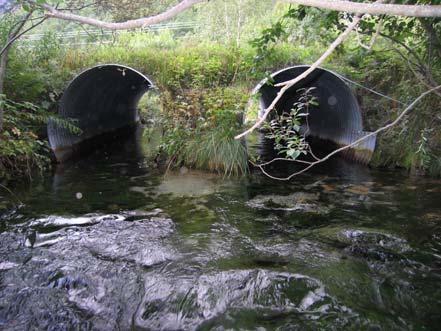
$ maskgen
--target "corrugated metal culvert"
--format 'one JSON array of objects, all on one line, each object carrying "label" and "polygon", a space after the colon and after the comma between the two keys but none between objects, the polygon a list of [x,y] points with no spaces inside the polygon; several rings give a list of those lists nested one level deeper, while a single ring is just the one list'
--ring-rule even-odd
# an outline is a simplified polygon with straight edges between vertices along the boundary
[{"label": "corrugated metal culvert", "polygon": [[[318,102],[318,106],[309,112],[308,121],[309,130],[307,135],[332,142],[339,146],[349,145],[367,134],[363,129],[363,124],[361,110],[356,98],[346,83],[334,73],[324,69],[318,68],[305,78],[290,88],[279,101],[275,107],[279,113],[284,112],[289,112],[294,103],[298,101],[300,88],[306,88],[315,87],[314,94]],[[281,88],[273,85],[293,79],[307,70],[309,66],[302,65],[286,68],[271,74],[271,83],[267,78],[256,86],[253,92],[260,95],[260,116],[272,102]],[[369,162],[375,147],[376,136],[372,136],[344,153],[345,156],[359,162],[365,163]]]},{"label": "corrugated metal culvert", "polygon": [[[50,145],[58,161],[63,162],[78,154],[88,142],[97,137],[129,127],[137,123],[138,119],[137,105],[143,94],[153,86],[152,81],[143,74],[129,67],[116,64],[106,64],[90,68],[81,73],[72,80],[67,87],[60,101],[59,110],[59,115],[64,118],[70,118],[76,120],[76,124],[82,131],[82,135],[77,135],[64,128],[59,126],[53,121],[48,124],[48,133]],[[316,87],[314,93],[318,100],[319,105],[315,110],[309,112],[308,121],[309,126],[308,135],[335,143],[340,146],[350,144],[366,134],[363,128],[360,107],[354,95],[346,83],[335,74],[325,69],[316,69],[311,75],[289,89],[277,104],[276,109],[280,112],[290,110],[294,102],[298,100],[300,88]],[[272,83],[264,80],[254,88],[254,93],[260,93],[260,113],[274,100],[280,88],[274,87],[274,84],[292,79],[307,70],[308,66],[296,66],[281,70],[272,74]],[[368,163],[375,147],[375,135],[345,153],[348,158],[364,163]]]},{"label": "corrugated metal culvert", "polygon": [[129,67],[116,64],[104,64],[86,70],[74,78],[67,87],[60,101],[59,108],[59,115],[64,118],[70,118],[77,121],[76,125],[82,130],[82,135],[75,135],[68,130],[59,126],[53,121],[48,124],[48,134],[50,145],[58,161],[62,162],[69,159],[82,149],[81,144],[92,138],[108,133],[114,132],[135,124],[138,120],[137,106],[140,99],[145,92],[153,86],[152,81],[141,73]]}]

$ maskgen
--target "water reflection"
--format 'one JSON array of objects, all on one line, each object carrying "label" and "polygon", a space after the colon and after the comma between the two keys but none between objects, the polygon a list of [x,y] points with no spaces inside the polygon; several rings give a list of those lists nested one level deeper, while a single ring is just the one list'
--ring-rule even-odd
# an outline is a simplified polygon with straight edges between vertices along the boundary
[{"label": "water reflection", "polygon": [[16,192],[25,205],[13,209],[9,203],[2,204],[0,244],[0,328],[12,330],[35,329],[77,329],[216,330],[233,329],[284,330],[303,329],[391,330],[416,329],[437,330],[440,324],[441,290],[441,214],[439,181],[421,178],[413,179],[391,172],[373,172],[366,168],[344,168],[338,160],[287,183],[274,182],[256,173],[245,179],[228,179],[199,172],[174,172],[164,177],[138,150],[136,139],[66,166],[27,187],[17,187]]}]

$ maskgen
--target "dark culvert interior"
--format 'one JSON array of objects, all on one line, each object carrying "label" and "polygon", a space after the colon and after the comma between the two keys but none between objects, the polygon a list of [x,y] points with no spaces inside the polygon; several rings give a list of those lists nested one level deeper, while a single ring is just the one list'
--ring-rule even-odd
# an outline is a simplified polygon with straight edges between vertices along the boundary
[{"label": "dark culvert interior", "polygon": [[[368,133],[363,130],[363,123],[360,107],[355,96],[347,84],[338,76],[330,71],[320,68],[315,70],[304,79],[290,88],[277,103],[275,109],[280,113],[290,111],[294,103],[298,101],[300,89],[314,87],[313,94],[317,99],[319,105],[310,109],[308,119],[308,139],[316,145],[321,145],[322,151],[350,144]],[[271,82],[267,79],[258,84],[253,92],[260,94],[260,116],[276,97],[281,87],[273,86],[279,83],[293,79],[307,70],[310,66],[295,66],[273,73]],[[375,135],[342,154],[346,158],[363,163],[368,163],[375,147]]]},{"label": "dark culvert interior", "polygon": [[50,145],[58,161],[63,162],[93,148],[102,141],[111,139],[115,140],[122,136],[132,128],[138,121],[138,113],[137,106],[140,99],[153,85],[152,81],[144,75],[134,69],[120,65],[108,64],[94,67],[86,70],[73,79],[64,92],[59,105],[59,117],[74,119],[76,125],[82,130],[81,134],[73,133],[55,121],[51,121],[48,125],[48,134]]},{"label": "dark culvert interior", "polygon": [[[138,121],[138,104],[141,97],[154,86],[150,79],[141,73],[129,67],[115,64],[107,64],[93,67],[82,72],[69,83],[60,101],[59,117],[73,119],[78,127],[82,130],[81,134],[73,133],[56,121],[51,121],[48,126],[48,134],[50,145],[58,161],[63,162],[93,149],[104,142],[118,139],[131,132]],[[361,111],[356,98],[349,87],[339,76],[325,69],[316,69],[306,78],[289,89],[276,106],[277,112],[289,111],[298,99],[300,88],[315,87],[314,94],[318,101],[318,106],[310,110],[308,118],[308,138],[313,141],[319,140],[323,145],[338,146],[350,144],[364,135]],[[271,84],[265,79],[253,90],[260,96],[260,112],[270,105],[280,89],[274,84],[295,78],[309,68],[308,66],[295,66],[273,73]],[[368,164],[375,146],[375,137],[371,137],[359,145],[343,154],[346,158]]]}]

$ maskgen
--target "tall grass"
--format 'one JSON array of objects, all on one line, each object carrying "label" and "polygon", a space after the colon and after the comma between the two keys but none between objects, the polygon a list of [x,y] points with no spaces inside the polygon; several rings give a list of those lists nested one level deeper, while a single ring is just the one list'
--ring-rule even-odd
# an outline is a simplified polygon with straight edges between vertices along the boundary
[{"label": "tall grass", "polygon": [[222,174],[225,176],[248,174],[248,159],[246,147],[241,141],[235,140],[233,131],[213,130],[205,133],[188,141],[182,154],[181,159],[185,164],[200,169],[204,169]]}]

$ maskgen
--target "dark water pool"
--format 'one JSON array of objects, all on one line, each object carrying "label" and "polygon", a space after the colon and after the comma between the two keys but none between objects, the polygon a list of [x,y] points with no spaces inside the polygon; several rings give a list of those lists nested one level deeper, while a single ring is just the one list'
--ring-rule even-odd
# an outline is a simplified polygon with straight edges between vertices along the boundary
[{"label": "dark water pool", "polygon": [[[144,151],[130,141],[113,148],[113,153],[100,153],[62,168],[28,185],[14,186],[15,198],[1,190],[0,199],[0,329],[21,330],[440,330],[441,323],[441,181],[432,179],[411,178],[392,172],[373,171],[337,161],[287,183],[274,182],[256,173],[245,179],[228,179],[197,172],[161,174],[143,157]],[[15,207],[11,200],[23,203]]]}]

